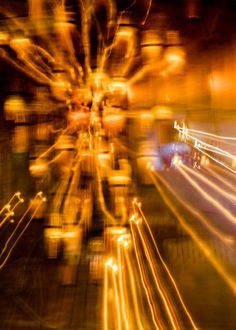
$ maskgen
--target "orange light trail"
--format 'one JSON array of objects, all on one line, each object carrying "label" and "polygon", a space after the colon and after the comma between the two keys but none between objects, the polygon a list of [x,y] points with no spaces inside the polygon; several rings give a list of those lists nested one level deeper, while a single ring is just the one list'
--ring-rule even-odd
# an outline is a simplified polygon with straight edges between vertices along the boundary
[{"label": "orange light trail", "polygon": [[[40,199],[37,206],[36,207],[27,223],[13,243],[4,259],[0,264],[0,270],[5,265],[10,256],[12,251],[19,240],[26,230],[30,224],[32,220],[37,212],[42,203],[46,201],[46,199],[47,198],[43,197],[42,192],[40,192],[36,194],[33,201],[38,199],[36,198],[40,198]],[[16,232],[19,226],[25,218],[28,213],[33,206],[33,202],[32,203],[29,207],[28,207],[23,215],[19,221],[17,225],[4,246],[3,250],[1,251],[0,258],[0,260],[2,256],[6,250],[12,238]]]},{"label": "orange light trail", "polygon": [[115,299],[117,312],[117,318],[118,330],[122,330],[121,321],[121,311],[119,298],[118,287],[117,281],[117,277],[116,275],[118,270],[116,265],[113,265],[112,270],[112,276],[114,291],[115,295]]},{"label": "orange light trail", "polygon": [[197,178],[202,181],[210,187],[212,188],[219,193],[224,197],[231,201],[234,200],[236,201],[236,196],[227,192],[219,187],[219,186],[215,184],[202,174],[195,171],[190,168],[182,163],[181,166],[182,167],[189,173],[190,173]]},{"label": "orange light trail", "polygon": [[168,294],[161,284],[160,281],[158,283],[158,276],[155,270],[153,261],[150,254],[149,248],[144,238],[144,236],[140,228],[140,222],[133,222],[136,224],[143,246],[145,253],[146,256],[151,269],[154,281],[157,289],[163,302],[169,318],[173,329],[181,329],[181,328],[178,323],[177,317],[175,313],[174,308],[168,296]]},{"label": "orange light trail", "polygon": [[125,329],[129,330],[130,329],[126,311],[125,297],[124,288],[124,283],[123,279],[124,273],[124,269],[122,269],[121,250],[121,244],[124,243],[120,241],[123,240],[123,236],[122,236],[118,239],[117,244],[117,251],[118,261],[118,265],[119,273],[118,271],[119,283],[119,288],[121,299],[122,313],[125,325]]},{"label": "orange light trail", "polygon": [[108,314],[107,303],[108,293],[107,295],[108,289],[108,268],[111,272],[112,280],[112,285],[114,292],[115,302],[117,313],[116,312],[117,322],[116,321],[118,330],[122,330],[121,310],[119,293],[118,284],[117,273],[119,270],[117,264],[114,263],[112,258],[110,258],[105,264],[105,268],[104,289],[104,330],[108,330]]},{"label": "orange light trail", "polygon": [[135,283],[133,268],[132,269],[129,253],[127,249],[128,248],[124,248],[124,253],[125,261],[126,261],[129,274],[129,276],[128,276],[131,286],[132,298],[133,296],[134,309],[136,317],[137,326],[139,330],[144,330],[144,328],[142,322],[140,318],[140,314],[139,310],[137,294],[137,289]]},{"label": "orange light trail", "polygon": [[165,203],[176,217],[183,228],[195,242],[207,259],[209,261],[219,274],[224,280],[235,295],[236,295],[236,279],[234,275],[224,267],[224,265],[218,260],[217,259],[213,252],[197,233],[188,225],[185,219],[180,213],[171,201],[155,178],[152,172],[153,171],[149,171],[150,176],[152,179],[155,186],[160,194],[162,198]]},{"label": "orange light trail", "polygon": [[219,239],[228,244],[234,244],[234,239],[223,234],[215,227],[209,223],[208,219],[196,209],[194,208],[190,205],[185,200],[181,198],[166,180],[160,175],[156,172],[152,172],[168,189],[183,207],[185,208],[191,213],[198,218],[207,229],[213,234],[219,238]]},{"label": "orange light trail", "polygon": [[183,165],[177,166],[176,167],[177,169],[191,184],[202,196],[219,210],[231,223],[236,224],[236,217],[230,212],[226,209],[217,201],[213,198],[200,187],[183,169]]},{"label": "orange light trail", "polygon": [[235,174],[236,172],[232,167],[219,160],[204,150],[210,151],[230,159],[233,161],[235,158],[234,154],[231,153],[218,147],[216,147],[210,144],[205,142],[194,136],[189,134],[189,132],[194,132],[209,137],[213,137],[219,140],[228,140],[235,141],[236,139],[236,138],[226,137],[222,137],[212,134],[195,130],[188,129],[185,125],[184,123],[182,127],[175,122],[174,124],[174,128],[179,131],[179,135],[181,140],[189,140],[194,143],[193,144],[194,148],[201,152],[203,154],[227,169]]},{"label": "orange light trail", "polygon": [[20,198],[11,209],[10,206],[12,205],[8,204],[6,205],[9,207],[6,207],[7,211],[6,215],[5,216],[1,222],[0,223],[0,228],[1,228],[9,217],[14,216],[15,212],[14,211],[15,209],[18,205],[19,204],[24,202],[24,199],[22,198]]},{"label": "orange light trail", "polygon": [[196,146],[195,145],[195,149],[196,149],[206,156],[213,160],[215,162],[222,166],[231,172],[235,174],[236,174],[236,170],[235,170],[221,161],[209,154],[210,153],[205,152],[200,148]]},{"label": "orange light trail", "polygon": [[[213,137],[217,140],[227,140],[236,141],[236,138],[235,137],[225,136],[216,135],[214,134],[202,131],[193,129],[189,129],[188,127],[188,131],[191,132],[196,133],[196,134],[205,136],[209,137]],[[181,130],[181,126],[179,129]]]},{"label": "orange light trail", "polygon": [[11,204],[13,200],[17,197],[17,198],[20,202],[22,200],[21,196],[21,192],[16,192],[10,199],[2,208],[1,210],[0,208],[0,215],[5,211],[3,210],[8,210],[8,212],[11,208]]},{"label": "orange light trail", "polygon": [[108,330],[108,264],[106,261],[104,269],[104,282],[103,299],[103,320],[104,330]]},{"label": "orange light trail", "polygon": [[157,312],[154,306],[155,306],[154,302],[152,300],[149,286],[148,285],[143,272],[143,266],[141,265],[141,261],[142,259],[138,250],[137,242],[135,238],[134,227],[135,226],[134,221],[137,221],[133,219],[135,218],[131,218],[130,221],[131,232],[132,234],[134,245],[135,253],[137,261],[140,274],[141,280],[147,299],[150,309],[152,317],[152,320],[155,327],[155,329],[159,330],[160,329],[164,329],[164,328],[157,316]]},{"label": "orange light trail", "polygon": [[223,156],[232,160],[233,160],[235,156],[232,154],[226,151],[222,150],[223,149],[217,150],[220,148],[212,146],[208,144],[204,143],[201,140],[201,143],[199,143],[196,141],[194,146],[200,150],[200,151],[203,150],[210,151],[216,154]]},{"label": "orange light trail", "polygon": [[154,246],[159,258],[160,258],[161,262],[165,269],[174,287],[180,302],[190,322],[195,330],[197,330],[198,329],[191,315],[184,302],[177,285],[167,265],[162,257],[155,240],[150,227],[146,218],[139,204],[135,200],[135,205],[136,205],[142,217],[147,228]]},{"label": "orange light trail", "polygon": [[236,192],[236,190],[235,186],[230,183],[226,180],[220,175],[216,173],[216,172],[209,168],[209,166],[204,166],[204,169],[217,179],[220,181],[226,186],[235,192]]}]

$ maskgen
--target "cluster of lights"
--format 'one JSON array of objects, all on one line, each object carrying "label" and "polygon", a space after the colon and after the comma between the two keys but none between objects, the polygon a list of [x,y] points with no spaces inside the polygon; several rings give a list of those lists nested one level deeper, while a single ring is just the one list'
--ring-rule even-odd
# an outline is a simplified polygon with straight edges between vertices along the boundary
[{"label": "cluster of lights", "polygon": [[174,128],[179,131],[179,136],[180,140],[191,143],[193,147],[201,153],[204,157],[204,161],[200,163],[206,165],[210,163],[205,158],[211,159],[215,162],[232,172],[236,173],[234,167],[235,159],[235,155],[232,153],[219,147],[204,141],[204,139],[211,139],[215,143],[221,141],[231,142],[235,142],[236,138],[220,136],[213,134],[205,132],[192,129],[188,129],[184,123],[181,127],[175,120],[174,124]]}]

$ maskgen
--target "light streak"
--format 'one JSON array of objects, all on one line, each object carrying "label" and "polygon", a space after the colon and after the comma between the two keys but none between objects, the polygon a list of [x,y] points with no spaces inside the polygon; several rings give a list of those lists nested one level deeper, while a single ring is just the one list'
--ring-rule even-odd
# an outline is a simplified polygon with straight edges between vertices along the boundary
[{"label": "light streak", "polygon": [[117,324],[118,330],[122,330],[121,314],[121,310],[118,285],[117,282],[117,274],[120,270],[118,269],[118,265],[114,262],[112,258],[111,258],[105,263],[105,267],[104,288],[104,330],[108,330],[108,311],[107,306],[108,294],[108,268],[111,272],[112,280],[113,291],[114,289],[115,302],[117,313],[116,312],[117,320]]},{"label": "light streak", "polygon": [[147,19],[152,5],[152,0],[149,0],[148,8],[147,9],[144,20],[142,21],[142,25],[145,25]]},{"label": "light streak", "polygon": [[210,232],[219,238],[219,239],[228,244],[233,244],[235,240],[231,238],[226,235],[222,234],[218,229],[211,225],[206,217],[191,206],[186,201],[182,199],[165,179],[160,175],[156,172],[151,172],[164,184],[182,206],[199,219]]},{"label": "light streak", "polygon": [[185,219],[170,200],[155,178],[152,172],[151,171],[147,172],[149,173],[152,179],[155,186],[160,194],[162,198],[165,203],[176,217],[183,228],[195,242],[202,252],[207,259],[212,265],[216,270],[218,273],[224,280],[235,295],[236,295],[236,280],[235,276],[233,276],[231,272],[227,270],[224,266],[216,257],[212,251],[208,246],[201,238],[191,227],[192,226],[188,225]]},{"label": "light streak", "polygon": [[220,175],[218,174],[214,171],[209,168],[209,166],[204,166],[203,168],[213,176],[221,182],[226,186],[235,192],[236,192],[236,190],[235,186],[234,186],[226,180]]},{"label": "light streak", "polygon": [[[38,70],[35,73],[35,70],[31,70],[32,68],[31,69],[24,65],[18,61],[18,62],[10,57],[10,56],[4,49],[0,49],[0,58],[1,58],[10,65],[17,69],[19,71],[23,73],[35,81],[42,84],[46,84],[47,85],[51,83],[51,81],[47,76],[43,74]],[[28,62],[24,62],[25,65]]]},{"label": "light streak", "polygon": [[164,305],[171,323],[173,329],[181,329],[178,323],[178,321],[174,311],[174,309],[170,301],[167,293],[162,286],[159,280],[159,284],[158,282],[158,277],[154,267],[154,264],[151,257],[148,245],[147,245],[143,235],[140,229],[140,223],[136,223],[138,231],[139,234],[144,248],[145,254],[146,256],[151,269],[154,281],[157,289],[159,293]]},{"label": "light streak", "polygon": [[0,229],[2,227],[9,217],[10,218],[12,216],[14,216],[14,212],[12,211],[8,211],[8,214],[7,212],[5,216],[0,223]]},{"label": "light streak", "polygon": [[[157,244],[153,235],[151,229],[145,216],[139,204],[135,200],[135,205],[136,205],[142,217],[147,228],[154,246],[159,258],[167,273],[174,287],[180,302],[186,314],[194,329],[196,330],[198,329],[194,322],[191,315],[186,306],[181,295],[177,285],[167,265],[162,257],[157,245]],[[146,243],[147,245],[147,241],[146,239]]]},{"label": "light streak", "polygon": [[89,2],[87,0],[83,1],[84,0],[79,0],[80,8],[81,8],[82,20],[82,26],[81,24],[82,30],[82,40],[85,56],[85,66],[88,76],[90,76],[91,72],[91,68],[90,57],[91,53],[89,35],[90,31],[91,13],[91,6],[89,6]]},{"label": "light streak", "polygon": [[216,154],[223,156],[232,160],[234,159],[234,155],[226,151],[219,149],[221,150],[216,150],[219,148],[217,147],[211,146],[209,147],[204,144],[206,143],[201,142],[201,144],[197,143],[196,142],[196,147],[200,149],[198,150],[203,150],[201,149],[208,151],[214,152]]},{"label": "light streak", "polygon": [[186,129],[184,135],[185,137],[190,139],[194,141],[194,147],[196,147],[200,149],[205,149],[216,153],[229,158],[234,159],[234,155],[233,155],[229,152],[218,147],[212,145],[196,138],[189,134],[188,133],[188,129]]},{"label": "light streak", "polygon": [[[193,129],[189,129],[188,127],[188,131],[191,132],[196,133],[200,135],[208,136],[209,137],[213,137],[217,139],[218,140],[229,140],[236,141],[236,137],[225,136],[221,136],[206,132],[198,130]],[[178,128],[181,130],[181,127]]]},{"label": "light streak", "polygon": [[202,196],[219,210],[231,223],[236,224],[236,217],[230,212],[225,208],[217,201],[213,198],[200,187],[186,172],[186,171],[183,170],[182,165],[176,167],[178,170],[191,184]]},{"label": "light streak", "polygon": [[0,223],[0,228],[1,228],[9,217],[14,216],[15,213],[14,212],[15,209],[18,205],[19,204],[24,202],[24,199],[23,198],[19,198],[19,199],[11,209],[11,205],[9,204],[8,203],[6,208],[7,210],[8,211],[3,219]]},{"label": "light streak", "polygon": [[0,268],[1,270],[6,263],[10,256],[12,251],[17,243],[24,233],[30,224],[32,220],[37,212],[42,203],[46,201],[46,199],[47,198],[43,197],[42,192],[38,192],[34,198],[31,205],[27,208],[25,212],[19,221],[17,225],[12,233],[6,242],[2,251],[1,252],[0,257],[0,261],[3,254],[4,254],[11,240],[22,222],[25,218],[28,213],[33,206],[33,201],[38,199],[39,198],[40,199],[37,206],[36,207],[27,223],[22,230],[18,236],[13,243],[4,259],[0,264]]},{"label": "light streak", "polygon": [[[200,131],[188,129],[183,123],[183,126],[178,125],[176,121],[174,123],[174,128],[179,131],[179,134],[182,140],[189,139],[193,144],[194,148],[201,152],[203,154],[207,156],[211,159],[227,169],[235,174],[236,172],[232,167],[228,165],[214,157],[206,151],[210,151],[230,159],[233,161],[235,158],[234,154],[231,153],[218,147],[216,147],[210,144],[205,142],[194,136],[188,133],[191,132],[201,134],[203,134],[203,136],[212,137],[216,138],[218,140],[225,140],[236,141],[236,138],[230,137],[222,137],[212,134]],[[205,151],[202,150],[207,150]]]},{"label": "light streak", "polygon": [[121,300],[122,312],[125,324],[125,329],[129,330],[130,329],[126,311],[125,301],[124,284],[123,278],[124,270],[122,270],[121,251],[121,246],[123,238],[123,236],[121,236],[119,240],[118,238],[117,247],[118,263],[119,273],[118,271],[119,283],[119,288],[121,296]]},{"label": "light streak", "polygon": [[117,312],[117,316],[118,330],[122,330],[121,315],[121,309],[119,299],[118,287],[117,280],[117,274],[118,268],[116,264],[115,263],[112,267],[112,276],[114,291],[115,295],[115,299]]},{"label": "light streak", "polygon": [[135,252],[139,270],[142,284],[145,291],[145,292],[150,309],[152,317],[152,320],[155,327],[155,329],[164,329],[164,328],[161,324],[159,319],[157,317],[157,313],[155,307],[154,309],[154,304],[152,300],[150,290],[147,284],[147,282],[144,276],[143,270],[143,266],[141,264],[141,257],[138,251],[138,248],[137,243],[135,237],[134,229],[133,227],[135,226],[133,222],[137,220],[131,220],[130,223],[131,231],[133,239]]},{"label": "light streak", "polygon": [[[7,220],[9,218],[15,214],[14,211],[19,204],[24,202],[24,200],[25,199],[21,198],[21,194],[22,193],[18,192],[14,194],[7,203],[3,207],[0,211],[0,214],[2,214],[4,210],[6,210],[5,217],[1,220],[0,224],[0,228],[2,227]],[[17,197],[17,200],[13,206],[11,205],[16,197]]]},{"label": "light streak", "polygon": [[[110,247],[109,250],[112,257],[108,260],[106,264],[114,270],[114,264],[113,260],[117,260],[116,268],[115,270],[117,275],[118,285],[117,285],[120,304],[121,318],[122,329],[133,329],[133,326],[139,330],[144,330],[140,316],[141,311],[139,305],[139,299],[137,293],[137,289],[135,284],[134,273],[134,269],[131,265],[130,256],[129,258],[130,251],[131,237],[126,227],[120,227],[107,231],[110,232],[112,236],[109,243]],[[104,298],[106,294],[105,286],[107,285],[104,278]],[[109,309],[105,314],[104,318],[109,318]],[[104,312],[106,307],[104,302]],[[113,287],[114,290],[114,284]]]},{"label": "light streak", "polygon": [[104,287],[103,296],[104,294],[103,305],[104,309],[103,310],[103,318],[104,330],[108,330],[108,264],[109,266],[108,262],[105,263],[104,276]]},{"label": "light streak", "polygon": [[199,173],[198,173],[190,168],[183,164],[181,164],[182,167],[189,173],[190,173],[197,178],[219,193],[224,197],[231,201],[234,200],[236,200],[236,196],[229,193],[222,189],[211,181],[206,177],[203,175]]},{"label": "light streak", "polygon": [[201,153],[205,155],[211,159],[215,162],[227,169],[231,172],[235,174],[236,174],[236,170],[232,169],[232,168],[221,161],[217,159],[208,153],[203,151],[201,148],[195,146],[195,149],[199,150]]},{"label": "light streak", "polygon": [[136,317],[137,325],[139,330],[144,330],[144,327],[140,318],[140,315],[138,303],[137,291],[135,283],[134,274],[129,255],[129,251],[128,253],[127,249],[124,249],[124,256],[127,264],[129,275],[128,279],[129,278],[131,286],[131,290],[133,299],[134,309]]},{"label": "light streak", "polygon": [[3,211],[7,209],[9,211],[11,208],[11,204],[15,197],[17,197],[19,201],[22,200],[21,196],[21,192],[16,192],[10,199],[2,208],[1,210],[0,208],[0,216],[3,212]]},{"label": "light streak", "polygon": [[220,175],[222,175],[228,179],[233,183],[235,183],[236,179],[236,176],[231,172],[222,167],[216,166],[216,165],[211,163],[210,166],[215,172],[220,172]]}]

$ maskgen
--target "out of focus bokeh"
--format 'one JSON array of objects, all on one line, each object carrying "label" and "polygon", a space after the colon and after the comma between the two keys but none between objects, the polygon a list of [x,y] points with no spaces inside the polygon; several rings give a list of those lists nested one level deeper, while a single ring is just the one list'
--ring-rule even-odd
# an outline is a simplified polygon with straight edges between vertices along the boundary
[{"label": "out of focus bokeh", "polygon": [[236,329],[236,51],[236,0],[0,0],[0,329],[5,330],[162,330],[177,329],[229,330]]}]

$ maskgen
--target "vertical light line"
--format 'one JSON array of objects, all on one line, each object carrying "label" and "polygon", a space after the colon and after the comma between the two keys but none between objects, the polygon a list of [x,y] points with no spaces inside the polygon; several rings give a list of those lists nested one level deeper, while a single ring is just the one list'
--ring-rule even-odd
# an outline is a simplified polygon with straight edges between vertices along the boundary
[{"label": "vertical light line", "polygon": [[121,296],[121,303],[123,316],[125,323],[125,328],[129,330],[129,323],[127,317],[125,302],[124,288],[122,276],[123,272],[122,268],[121,255],[121,245],[119,241],[117,241],[117,247],[118,261],[118,265],[119,273],[118,271],[119,281],[119,285]]},{"label": "vertical light line", "polygon": [[124,252],[125,259],[127,263],[129,274],[129,279],[131,283],[131,288],[133,299],[134,307],[137,321],[137,325],[139,329],[140,330],[144,330],[144,328],[141,321],[139,311],[138,305],[137,301],[138,301],[136,290],[136,287],[133,272],[129,256],[127,249],[125,249]]},{"label": "vertical light line", "polygon": [[148,260],[148,262],[151,268],[152,273],[156,287],[161,297],[168,315],[173,328],[174,329],[180,329],[178,322],[173,309],[169,300],[166,293],[164,293],[164,290],[161,285],[157,280],[157,276],[155,271],[153,263],[151,259],[150,253],[148,250],[147,244],[146,243],[141,232],[139,224],[136,224],[142,243],[144,248],[145,254]]},{"label": "vertical light line", "polygon": [[[121,319],[121,313],[119,301],[119,296],[116,276],[116,272],[112,269],[111,268],[112,274],[113,283],[115,295],[115,299],[117,311],[117,316],[118,330],[122,330]],[[120,271],[119,269],[118,271]]]},{"label": "vertical light line", "polygon": [[168,275],[175,289],[182,306],[192,325],[195,330],[199,330],[198,329],[194,322],[190,313],[185,305],[176,283],[168,267],[162,257],[159,250],[153,235],[147,220],[144,214],[143,213],[141,208],[137,205],[145,223],[147,227],[153,243],[155,247],[157,253]]},{"label": "vertical light line", "polygon": [[[160,322],[155,315],[154,307],[151,302],[150,297],[150,295],[148,291],[147,285],[142,272],[142,267],[140,263],[140,257],[138,252],[137,243],[135,239],[135,236],[133,226],[133,221],[131,221],[131,229],[134,245],[136,257],[139,269],[141,279],[146,295],[147,299],[150,309],[154,325],[157,330],[164,329],[162,328],[164,327],[160,326]],[[159,326],[158,324],[159,322]]]},{"label": "vertical light line", "polygon": [[108,312],[107,307],[108,293],[108,272],[107,268],[108,268],[107,264],[105,264],[104,275],[104,302],[103,300],[104,308],[103,320],[104,326],[104,330],[108,330]]}]

